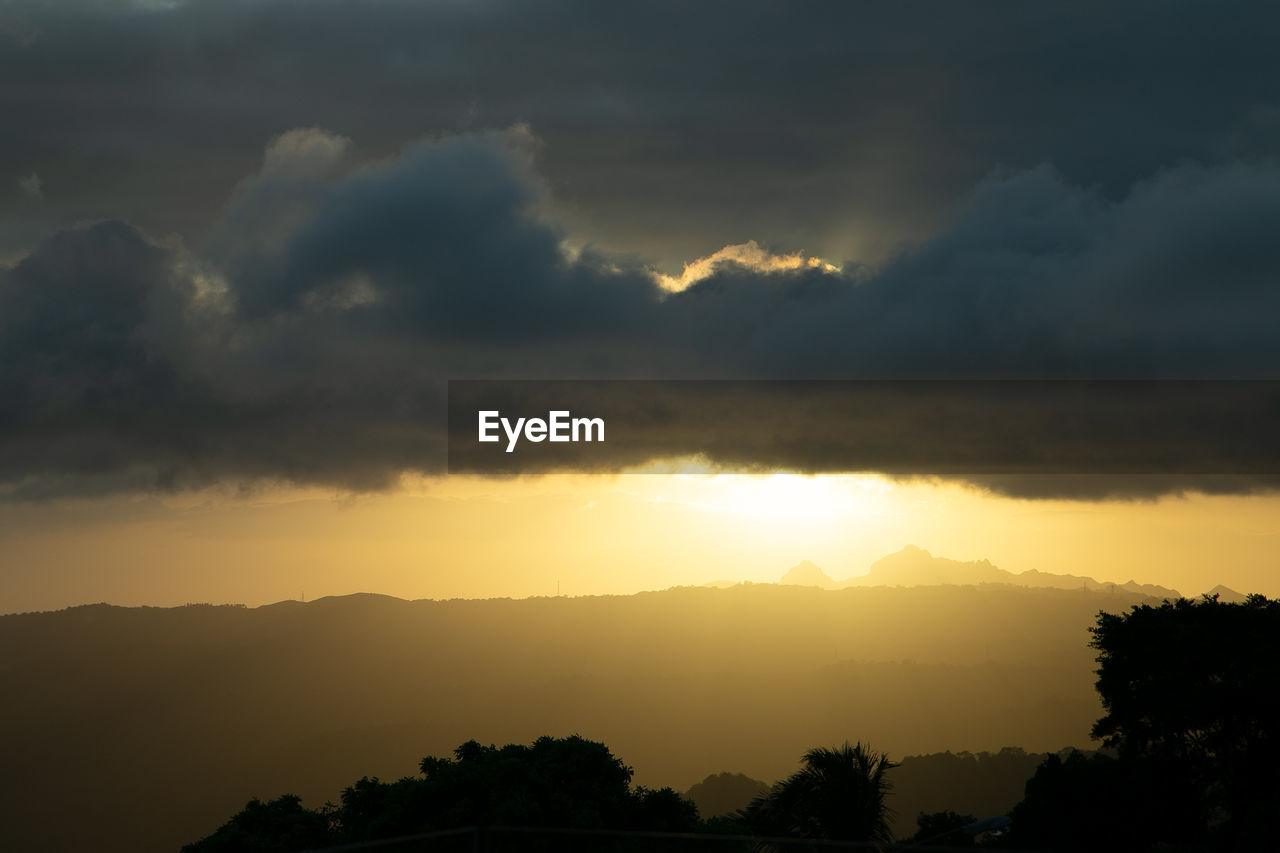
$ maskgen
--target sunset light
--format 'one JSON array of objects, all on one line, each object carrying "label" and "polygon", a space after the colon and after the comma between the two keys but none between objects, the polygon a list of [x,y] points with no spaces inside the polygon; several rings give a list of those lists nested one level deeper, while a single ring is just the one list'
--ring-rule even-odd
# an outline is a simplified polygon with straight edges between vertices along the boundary
[{"label": "sunset light", "polygon": [[1280,3],[1116,0],[657,3],[653,1],[0,0],[0,852],[24,853],[883,853],[943,849],[1016,853],[1247,853],[1275,849],[1280,797]]}]

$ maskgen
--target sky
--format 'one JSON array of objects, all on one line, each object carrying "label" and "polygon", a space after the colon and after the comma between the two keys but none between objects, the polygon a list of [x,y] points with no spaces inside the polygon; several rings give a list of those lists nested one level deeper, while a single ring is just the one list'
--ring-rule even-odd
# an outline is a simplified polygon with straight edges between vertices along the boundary
[{"label": "sky", "polygon": [[1272,43],[1280,12],[1264,3],[665,3],[372,2],[3,2],[0,23],[0,612],[105,600],[125,604],[271,600],[359,591],[435,597],[616,592],[727,578],[769,580],[803,558],[845,577],[910,542],[950,557],[1201,590],[1218,583],[1272,591],[1277,498],[1268,482],[1099,490],[979,488],[960,480],[891,484],[853,472],[814,478],[551,477],[491,482],[442,473],[446,379],[1279,378],[1280,64]]}]

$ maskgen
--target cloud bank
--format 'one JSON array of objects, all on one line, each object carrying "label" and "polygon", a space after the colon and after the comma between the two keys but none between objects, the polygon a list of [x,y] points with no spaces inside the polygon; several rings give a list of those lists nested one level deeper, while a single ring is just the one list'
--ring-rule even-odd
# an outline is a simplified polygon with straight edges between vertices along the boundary
[{"label": "cloud bank", "polygon": [[786,255],[802,249],[821,258],[881,261],[903,241],[924,240],[946,225],[977,181],[999,164],[1017,172],[1052,162],[1069,185],[1092,187],[1112,202],[1169,164],[1273,157],[1280,153],[1280,53],[1274,49],[1280,6],[1235,0],[941,4],[928,0],[874,0],[844,4],[742,0],[696,4],[619,0],[602,16],[596,0],[450,2],[295,0],[3,0],[0,8],[0,115],[6,117],[0,152],[13,180],[35,171],[49,190],[38,217],[18,194],[0,193],[0,258],[9,258],[71,222],[121,217],[154,234],[178,233],[194,243],[224,208],[228,186],[257,168],[263,142],[293,128],[320,126],[357,142],[365,159],[387,158],[421,136],[528,122],[545,141],[540,166],[574,235],[614,251],[633,252],[674,275],[691,260],[753,238]]},{"label": "cloud bank", "polygon": [[[1280,247],[1272,233],[1280,215],[1280,165],[1266,161],[1176,166],[1134,183],[1118,198],[1070,182],[1049,166],[993,173],[975,186],[945,229],[874,266],[844,259],[815,262],[736,244],[709,256],[677,293],[657,270],[634,257],[590,248],[572,252],[535,159],[537,142],[524,125],[507,131],[448,135],[411,144],[392,157],[360,162],[343,136],[316,127],[288,131],[270,141],[257,172],[238,183],[212,229],[195,245],[155,239],[118,220],[61,231],[0,273],[0,483],[11,498],[276,481],[359,490],[392,488],[403,471],[438,473],[444,464],[446,378],[1275,378],[1280,376],[1280,342],[1273,330],[1280,303]],[[1055,489],[988,482],[993,488],[1032,495]]]}]

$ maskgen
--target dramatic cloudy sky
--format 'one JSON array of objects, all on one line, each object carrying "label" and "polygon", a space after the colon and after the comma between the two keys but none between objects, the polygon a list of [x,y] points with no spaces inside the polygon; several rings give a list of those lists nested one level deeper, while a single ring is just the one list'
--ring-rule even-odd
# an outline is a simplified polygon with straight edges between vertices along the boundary
[{"label": "dramatic cloudy sky", "polygon": [[1280,50],[1280,10],[1267,3],[757,3],[439,2],[0,0],[0,488],[9,504],[186,493],[203,489],[321,488],[356,495],[400,488],[403,474],[439,471],[445,378],[598,378],[1105,377],[1280,378]]}]

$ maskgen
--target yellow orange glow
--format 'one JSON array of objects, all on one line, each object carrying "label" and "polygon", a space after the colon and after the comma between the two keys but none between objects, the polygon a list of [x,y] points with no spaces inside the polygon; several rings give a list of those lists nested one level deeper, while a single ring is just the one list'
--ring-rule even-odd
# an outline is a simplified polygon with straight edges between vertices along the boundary
[{"label": "yellow orange glow", "polygon": [[771,583],[800,560],[811,560],[837,580],[860,575],[876,560],[911,543],[957,560],[989,559],[1001,568],[1090,575],[1100,580],[1157,583],[1194,595],[1221,583],[1243,592],[1280,593],[1280,496],[1167,498],[1148,502],[1027,501],[996,496],[953,483],[853,475],[686,473],[675,475],[560,475],[504,480],[462,476],[411,479],[397,493],[355,496],[280,488],[244,497],[217,493],[0,507],[0,565],[24,569],[0,574],[0,610],[11,612],[98,601],[167,605],[194,601],[263,603],[284,599],[370,591],[411,598],[553,595],[618,594],[727,580]]},{"label": "yellow orange glow", "polygon": [[809,476],[790,473],[775,473],[767,475],[744,475],[722,474],[707,476],[675,475],[637,490],[637,494],[648,496],[651,491],[659,493],[648,498],[656,502],[666,501],[693,509],[775,522],[783,521],[808,523],[872,517],[883,510],[883,497],[895,487],[882,478],[868,476],[858,477]]},{"label": "yellow orange glow", "polygon": [[807,256],[802,252],[786,254],[776,254],[765,249],[752,239],[745,243],[728,245],[713,253],[684,265],[681,275],[677,277],[655,272],[655,279],[663,289],[674,292],[683,290],[712,275],[720,265],[729,264],[758,272],[775,272],[805,268],[817,269],[829,272],[838,272],[840,268],[820,258]]}]

